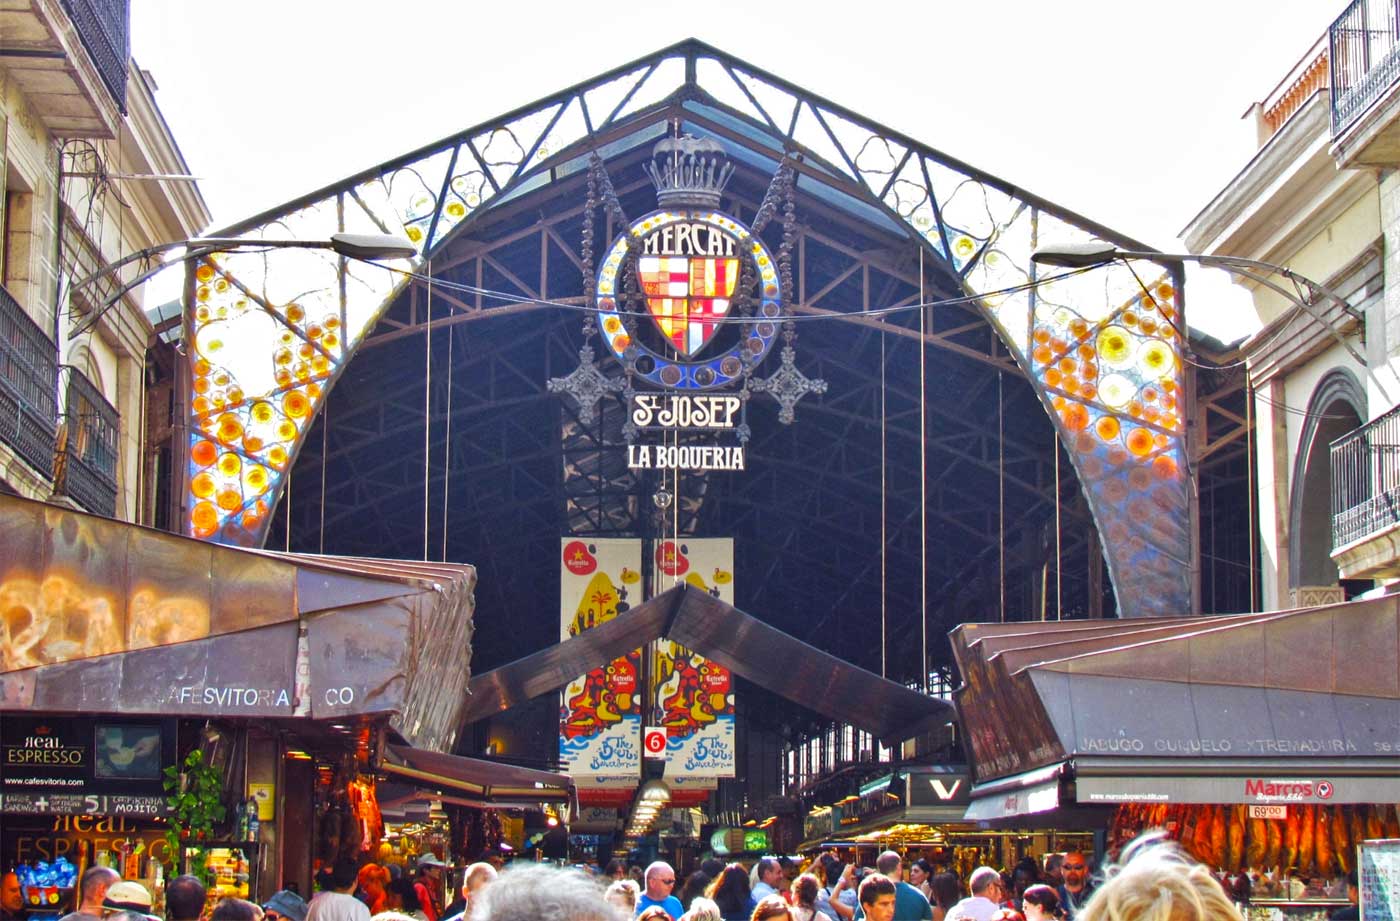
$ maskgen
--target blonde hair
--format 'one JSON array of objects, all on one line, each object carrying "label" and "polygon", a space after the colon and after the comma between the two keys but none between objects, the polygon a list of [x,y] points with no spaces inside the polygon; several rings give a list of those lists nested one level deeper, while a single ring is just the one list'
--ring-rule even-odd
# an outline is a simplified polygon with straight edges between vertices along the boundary
[{"label": "blonde hair", "polygon": [[605,898],[612,899],[619,899],[624,902],[629,911],[635,911],[640,893],[638,885],[631,879],[616,880],[608,886],[605,893]]},{"label": "blonde hair", "polygon": [[702,896],[698,896],[691,901],[689,909],[682,917],[681,921],[722,921],[722,914],[717,904],[713,901]]},{"label": "blonde hair", "polygon": [[1124,849],[1120,864],[1106,870],[1106,881],[1097,888],[1087,904],[1077,915],[1077,921],[1241,921],[1241,915],[1222,887],[1207,868],[1185,856],[1172,843],[1162,840],[1161,832],[1140,837]]}]

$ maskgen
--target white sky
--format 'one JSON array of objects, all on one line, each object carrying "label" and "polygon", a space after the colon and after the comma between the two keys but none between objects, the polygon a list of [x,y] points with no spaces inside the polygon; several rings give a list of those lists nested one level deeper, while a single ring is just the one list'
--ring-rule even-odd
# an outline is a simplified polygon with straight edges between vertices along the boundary
[{"label": "white sky", "polygon": [[[1163,250],[1178,249],[1178,232],[1243,167],[1256,150],[1252,125],[1239,116],[1269,93],[1345,5],[1341,0],[1016,0],[814,3],[781,0],[603,3],[325,0],[132,0],[132,55],[159,83],[158,101],[212,211],[215,229],[502,113],[686,37],[695,37],[1014,184]],[[1194,277],[1190,289],[1191,323],[1228,339],[1248,329],[1242,290]]]}]

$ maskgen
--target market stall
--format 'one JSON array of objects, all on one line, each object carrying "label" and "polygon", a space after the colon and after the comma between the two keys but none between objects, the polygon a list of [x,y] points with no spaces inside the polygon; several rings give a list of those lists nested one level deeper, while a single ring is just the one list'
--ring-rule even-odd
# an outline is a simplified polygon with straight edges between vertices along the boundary
[{"label": "market stall", "polygon": [[1208,866],[1260,917],[1319,917],[1344,899],[1343,875],[1353,867],[1359,844],[1400,831],[1400,599],[1389,598],[1301,610],[1222,617],[962,626],[951,634],[965,684],[955,695],[974,760],[976,782],[967,817],[990,825],[1031,819],[1053,822],[1085,809],[1101,811],[1105,855],[1144,830],[1162,829]]},{"label": "market stall", "polygon": [[[0,496],[0,726],[6,757],[0,765],[0,864],[26,863],[65,855],[82,865],[108,860],[158,893],[161,873],[191,865],[227,893],[263,898],[290,881],[310,892],[313,861],[333,851],[362,853],[378,843],[372,787],[388,743],[408,751],[450,749],[461,726],[468,672],[475,570],[465,565],[334,558],[250,551],[218,546],[10,496]],[[176,793],[187,801],[172,810]]]}]

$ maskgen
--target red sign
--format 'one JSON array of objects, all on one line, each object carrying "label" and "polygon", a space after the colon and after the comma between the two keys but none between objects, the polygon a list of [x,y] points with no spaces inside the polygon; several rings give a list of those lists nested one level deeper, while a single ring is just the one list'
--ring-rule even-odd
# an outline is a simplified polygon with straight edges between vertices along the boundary
[{"label": "red sign", "polygon": [[576,575],[589,575],[597,569],[597,560],[584,542],[575,540],[565,545],[563,552],[563,563],[570,572]]},{"label": "red sign", "polygon": [[668,539],[658,543],[655,555],[657,567],[667,576],[676,576],[683,575],[690,567],[685,548]]},{"label": "red sign", "polygon": [[1245,796],[1263,801],[1275,800],[1294,801],[1304,801],[1315,797],[1321,799],[1330,799],[1335,791],[1333,785],[1330,781],[1245,779]]}]

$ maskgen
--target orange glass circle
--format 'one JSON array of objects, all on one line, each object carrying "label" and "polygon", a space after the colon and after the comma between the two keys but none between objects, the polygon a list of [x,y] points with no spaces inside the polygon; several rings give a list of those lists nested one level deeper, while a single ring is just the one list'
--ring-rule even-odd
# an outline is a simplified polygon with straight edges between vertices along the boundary
[{"label": "orange glass circle", "polygon": [[214,463],[218,455],[218,450],[215,445],[208,441],[200,440],[195,443],[191,450],[191,459],[197,466],[206,467]]},{"label": "orange glass circle", "polygon": [[1112,416],[1102,416],[1096,424],[1095,430],[1099,437],[1104,441],[1113,441],[1117,439],[1121,430],[1118,420]]},{"label": "orange glass circle", "polygon": [[1151,433],[1147,430],[1142,428],[1134,428],[1127,435],[1126,443],[1129,451],[1136,456],[1145,456],[1153,450],[1154,445]]},{"label": "orange glass circle", "polygon": [[213,495],[215,488],[215,482],[212,476],[206,471],[194,476],[191,481],[191,493],[198,498],[204,499]]}]

